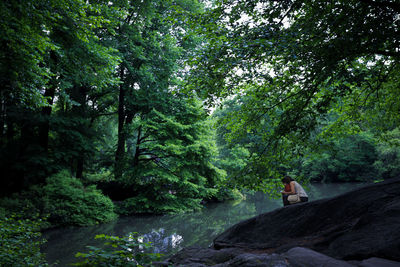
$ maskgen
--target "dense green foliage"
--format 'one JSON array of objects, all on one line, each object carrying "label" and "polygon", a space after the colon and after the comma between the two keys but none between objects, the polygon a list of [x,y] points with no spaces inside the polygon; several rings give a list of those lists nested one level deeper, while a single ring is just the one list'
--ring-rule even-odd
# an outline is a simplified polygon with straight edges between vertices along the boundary
[{"label": "dense green foliage", "polygon": [[[397,1],[341,0],[330,1],[300,0],[264,1],[132,0],[105,1],[101,0],[27,0],[23,1],[1,1],[0,6],[0,172],[0,214],[4,216],[2,233],[8,241],[1,246],[5,261],[12,262],[18,257],[28,265],[44,264],[38,250],[34,223],[9,217],[12,211],[21,211],[24,217],[34,219],[37,214],[47,216],[52,225],[87,225],[110,221],[119,214],[152,213],[173,213],[200,209],[203,202],[240,197],[239,188],[276,192],[282,175],[293,174],[299,181],[346,182],[380,180],[400,175],[399,97],[400,93],[400,5]],[[135,235],[132,245],[116,251],[105,251],[93,248],[82,264],[122,264],[132,254],[129,249],[143,245]],[[126,238],[105,237],[112,246],[125,246]],[[139,264],[142,256],[145,264],[151,260],[139,252],[129,264]],[[209,107],[221,104],[217,109]]]},{"label": "dense green foliage", "polygon": [[324,144],[330,148],[323,152],[314,154],[303,163],[303,172],[312,180],[327,182],[364,181],[370,181],[377,177],[377,171],[373,165],[378,158],[377,152],[375,147],[371,140],[363,136],[354,135],[335,141],[330,144]]},{"label": "dense green foliage", "polygon": [[34,186],[29,190],[21,192],[0,200],[0,205],[6,209],[6,215],[13,211],[19,211],[23,213],[25,217],[33,219],[39,214],[43,216],[48,216],[48,222],[54,225],[91,225],[106,222],[115,219],[116,215],[114,205],[110,199],[103,195],[101,191],[96,189],[94,185],[84,186],[80,180],[74,177],[67,171],[62,171],[49,177],[45,186],[43,187]]},{"label": "dense green foliage", "polygon": [[122,213],[127,214],[135,212],[153,212],[157,213],[181,211],[199,209],[201,200],[212,198],[217,192],[216,186],[222,181],[224,174],[211,163],[215,152],[215,146],[209,137],[211,130],[205,112],[201,110],[198,103],[186,103],[176,97],[170,100],[163,113],[154,109],[143,118],[132,123],[139,129],[134,138],[137,144],[134,153],[126,155],[126,161],[132,163],[134,167],[126,171],[122,177],[123,183],[136,191],[136,196],[126,199],[121,206]]},{"label": "dense green foliage", "polygon": [[[275,157],[261,158],[260,154],[267,153],[261,149],[266,149],[264,135],[269,126],[267,120],[263,120],[259,123],[265,125],[263,130],[260,124],[257,129],[237,132],[233,129],[236,120],[231,120],[232,113],[238,112],[245,103],[246,97],[238,97],[224,103],[223,107],[214,112],[214,117],[218,126],[217,142],[219,149],[219,159],[216,165],[228,172],[227,184],[236,187],[258,188],[264,191],[274,189],[273,182],[281,183],[276,178],[285,174],[291,174],[298,178],[316,182],[361,182],[393,178],[399,175],[397,164],[399,159],[398,136],[398,128],[378,135],[372,130],[359,130],[355,132],[341,132],[335,135],[327,134],[325,126],[333,127],[331,123],[336,123],[335,118],[321,119],[317,127],[311,132],[310,141],[297,143],[291,141],[278,148],[287,150],[283,155],[279,154]],[[258,177],[271,177],[267,183],[263,178],[249,179],[251,175]],[[268,160],[267,165],[259,160]],[[269,174],[268,168],[273,169]],[[256,173],[252,174],[253,169]]]},{"label": "dense green foliage", "polygon": [[[319,150],[308,153],[308,156],[302,157],[297,161],[297,167],[294,168],[296,173],[303,176],[308,177],[313,181],[326,182],[352,182],[356,181],[360,182],[367,181],[371,181],[396,177],[400,174],[398,166],[399,156],[399,148],[390,144],[383,140],[375,140],[372,135],[364,132],[352,135],[331,141],[321,142]],[[397,128],[394,132],[398,132]]]},{"label": "dense green foliage", "polygon": [[111,200],[107,197],[103,195],[101,191],[96,189],[94,185],[88,186],[85,187],[79,179],[72,177],[67,171],[63,171],[48,178],[47,183],[43,191],[43,198],[46,203],[46,210],[50,215],[49,220],[57,224],[70,225],[87,225],[105,222],[115,219],[114,206]]},{"label": "dense green foliage", "polygon": [[75,266],[151,266],[152,262],[160,259],[160,254],[148,252],[152,245],[149,243],[141,241],[141,237],[136,233],[132,233],[127,236],[123,237],[102,235],[98,235],[94,238],[103,240],[107,248],[101,248],[89,246],[90,251],[87,253],[77,253],[76,257],[84,259],[80,262],[73,264]]},{"label": "dense green foliage", "polygon": [[[5,34],[0,37],[2,45],[0,74],[2,78],[0,121],[0,171],[6,175],[1,180],[1,196],[6,197],[3,202],[8,209],[28,206],[33,210],[50,214],[50,222],[58,224],[93,224],[115,218],[113,205],[105,194],[119,202],[119,213],[128,214],[147,212],[175,212],[198,209],[202,200],[211,199],[218,193],[217,188],[224,178],[224,172],[213,165],[216,149],[207,115],[200,101],[171,90],[181,87],[187,52],[201,42],[192,34],[188,18],[203,11],[203,6],[195,0],[175,1],[97,1],[67,0],[63,1],[29,1],[25,3],[5,2],[1,4],[1,28]],[[70,177],[60,170],[68,170],[75,178]],[[28,200],[17,200],[20,195],[26,195]]]},{"label": "dense green foliage", "polygon": [[[227,136],[232,146],[248,138],[258,138],[258,153],[252,154],[249,160],[247,183],[252,188],[263,189],[263,180],[282,175],[295,167],[296,159],[303,156],[307,159],[316,155],[305,155],[318,150],[319,141],[326,143],[334,142],[343,144],[356,133],[370,132],[379,140],[385,132],[394,130],[399,124],[398,110],[399,70],[399,4],[394,2],[370,1],[296,1],[221,1],[214,1],[214,6],[198,21],[208,26],[196,28],[206,42],[190,62],[192,68],[186,90],[208,98],[211,102],[218,98],[234,95],[238,106],[229,112],[222,122],[229,131]],[[341,163],[350,167],[352,160]],[[345,178],[352,181],[359,178]]]},{"label": "dense green foliage", "polygon": [[0,266],[48,266],[44,258],[44,256],[40,251],[40,245],[44,242],[39,231],[41,227],[41,220],[36,218],[34,221],[27,219],[22,219],[15,215],[0,217]]},{"label": "dense green foliage", "polygon": [[[204,3],[196,0],[146,1],[129,0],[113,1],[62,0],[58,1],[28,0],[23,3],[6,1],[1,3],[0,74],[2,84],[0,98],[0,172],[6,175],[0,181],[1,204],[9,210],[24,207],[28,216],[34,213],[49,214],[50,222],[58,224],[91,224],[111,220],[118,214],[179,212],[200,209],[203,201],[220,200],[234,196],[233,188],[244,188],[273,191],[283,174],[292,173],[300,179],[329,182],[374,180],[393,177],[399,174],[398,128],[399,124],[399,5],[394,2],[379,2],[366,0],[306,1],[295,0],[275,1],[239,1],[221,0]],[[223,103],[212,115],[202,105],[206,102],[210,104]]]}]

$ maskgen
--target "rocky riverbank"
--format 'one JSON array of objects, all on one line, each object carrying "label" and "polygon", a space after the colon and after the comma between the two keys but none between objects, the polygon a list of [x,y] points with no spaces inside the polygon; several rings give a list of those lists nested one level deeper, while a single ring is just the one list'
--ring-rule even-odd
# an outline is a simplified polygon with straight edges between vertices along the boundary
[{"label": "rocky riverbank", "polygon": [[393,179],[388,181],[367,186],[336,197],[303,203],[285,207],[243,221],[233,226],[214,239],[212,248],[186,248],[159,265],[188,266],[330,266],[400,266],[400,179]]}]

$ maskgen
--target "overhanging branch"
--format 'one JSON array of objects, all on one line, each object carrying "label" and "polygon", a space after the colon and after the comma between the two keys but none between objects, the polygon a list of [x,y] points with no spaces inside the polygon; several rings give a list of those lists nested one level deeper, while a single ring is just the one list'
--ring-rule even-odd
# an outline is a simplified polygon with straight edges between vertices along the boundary
[{"label": "overhanging branch", "polygon": [[360,2],[371,5],[372,6],[383,8],[389,8],[399,13],[400,13],[400,6],[399,2],[395,3],[397,2],[380,1],[366,0],[360,0]]}]

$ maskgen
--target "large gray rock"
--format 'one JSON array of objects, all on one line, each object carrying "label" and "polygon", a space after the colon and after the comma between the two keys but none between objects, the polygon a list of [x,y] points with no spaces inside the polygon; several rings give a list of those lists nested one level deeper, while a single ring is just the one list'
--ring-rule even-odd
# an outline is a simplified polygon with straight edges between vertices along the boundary
[{"label": "large gray rock", "polygon": [[241,249],[234,248],[230,248],[218,250],[215,250],[211,248],[196,248],[193,247],[189,248],[185,248],[176,254],[169,258],[168,262],[174,266],[198,266],[196,267],[205,266],[212,266],[220,263],[224,263],[243,253]]},{"label": "large gray rock", "polygon": [[169,266],[171,265],[177,267],[183,266],[188,267],[204,267],[208,266],[219,267],[240,267],[244,266],[251,267],[292,267],[292,265],[288,263],[285,257],[277,254],[265,254],[253,253],[247,252],[241,249],[229,248],[227,249],[215,250],[211,248],[185,248],[170,258],[163,264],[158,264],[158,266]]},{"label": "large gray rock", "polygon": [[283,256],[276,254],[260,254],[244,253],[237,256],[231,260],[227,262],[220,264],[212,266],[215,267],[244,267],[242,266],[251,267],[295,267],[286,261],[286,260]]},{"label": "large gray rock", "polygon": [[260,251],[246,251],[239,249],[228,249],[216,250],[208,248],[187,248],[179,252],[163,264],[156,264],[156,266],[168,266],[172,265],[178,267],[184,266],[187,267],[205,267],[209,266],[216,267],[298,267],[353,267],[360,266],[361,262],[357,262],[357,264],[352,264],[345,261],[335,259],[309,249],[300,247],[290,249],[288,252],[281,254],[274,254],[260,253]]},{"label": "large gray rock", "polygon": [[214,249],[231,248],[255,249],[271,253],[281,253],[298,246],[309,248],[337,259],[350,260],[361,260],[373,257],[378,257],[396,261],[400,261],[400,178],[372,185],[332,198],[284,207],[268,213],[263,214],[239,223],[235,225],[217,237],[214,241]]},{"label": "large gray rock", "polygon": [[400,267],[400,262],[397,262],[379,258],[374,257],[366,260],[364,260],[358,264],[357,265],[357,266],[362,267]]},{"label": "large gray rock", "polygon": [[320,253],[314,251],[310,249],[300,247],[296,247],[291,249],[287,252],[283,254],[287,260],[292,266],[297,267],[318,267],[322,266],[327,267],[354,267],[354,265],[346,262],[342,260],[338,260]]}]

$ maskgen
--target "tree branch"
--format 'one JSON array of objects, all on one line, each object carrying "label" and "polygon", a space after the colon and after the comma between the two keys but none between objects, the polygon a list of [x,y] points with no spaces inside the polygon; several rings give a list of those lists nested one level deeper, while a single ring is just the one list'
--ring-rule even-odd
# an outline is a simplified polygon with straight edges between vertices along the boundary
[{"label": "tree branch", "polygon": [[399,13],[400,13],[400,4],[395,2],[382,1],[364,0],[360,0],[360,2],[373,6],[383,8],[389,8]]},{"label": "tree branch", "polygon": [[398,58],[400,57],[400,53],[392,52],[394,51],[388,51],[379,50],[375,51],[370,51],[375,53],[377,54],[385,56],[389,56],[393,57]]}]

